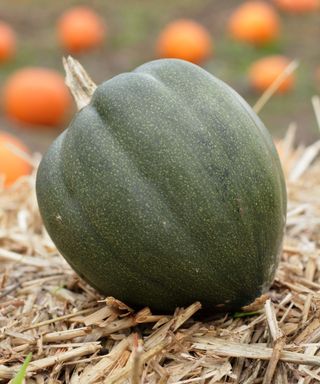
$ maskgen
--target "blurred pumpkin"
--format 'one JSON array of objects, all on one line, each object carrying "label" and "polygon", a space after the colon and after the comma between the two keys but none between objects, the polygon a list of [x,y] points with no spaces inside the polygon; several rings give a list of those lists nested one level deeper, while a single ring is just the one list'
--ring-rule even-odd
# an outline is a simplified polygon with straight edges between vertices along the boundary
[{"label": "blurred pumpkin", "polygon": [[177,58],[199,64],[209,57],[212,52],[212,40],[207,30],[200,24],[194,21],[186,19],[181,19],[172,22],[167,25],[160,34],[157,43],[157,47],[156,47],[158,56],[162,58]]},{"label": "blurred pumpkin", "polygon": [[[252,88],[260,92],[265,91],[285,69],[290,63],[289,59],[283,56],[277,55],[265,57],[254,62],[251,66],[249,70],[249,80]],[[285,78],[277,90],[277,93],[285,93],[289,91],[293,88],[294,84],[295,78],[294,74],[291,74]]]},{"label": "blurred pumpkin", "polygon": [[105,24],[100,16],[96,14],[93,10],[85,6],[77,6],[65,11],[59,20],[57,26],[59,39],[63,47],[68,51],[73,53],[77,53],[91,49],[101,45],[105,36],[106,29]]},{"label": "blurred pumpkin", "polygon": [[228,29],[230,34],[233,39],[259,46],[270,42],[276,39],[279,33],[279,17],[271,5],[262,1],[246,1],[233,11],[229,20]]},{"label": "blurred pumpkin", "polygon": [[320,8],[320,0],[273,0],[274,2],[278,7],[284,11],[294,13],[298,13],[311,12],[316,10]]},{"label": "blurred pumpkin", "polygon": [[15,33],[11,26],[4,22],[0,22],[0,62],[2,62],[6,61],[10,59],[14,56],[16,47],[16,38]]},{"label": "blurred pumpkin", "polygon": [[22,152],[29,153],[27,147],[17,138],[5,132],[0,131],[0,177],[4,177],[4,183],[5,187],[7,187],[14,183],[18,178],[22,176],[27,175],[31,172],[31,165],[25,160],[16,152]]},{"label": "blurred pumpkin", "polygon": [[53,126],[61,124],[65,118],[71,105],[71,97],[62,77],[59,73],[53,70],[42,68],[32,67],[19,70],[9,77],[4,87],[3,98],[5,111],[8,116],[16,120],[26,123],[43,126]]}]

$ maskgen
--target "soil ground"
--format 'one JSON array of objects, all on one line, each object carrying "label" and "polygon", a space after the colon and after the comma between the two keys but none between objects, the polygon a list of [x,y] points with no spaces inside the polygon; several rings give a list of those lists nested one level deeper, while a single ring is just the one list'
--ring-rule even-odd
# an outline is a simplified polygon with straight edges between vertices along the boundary
[{"label": "soil ground", "polygon": [[[77,57],[85,67],[97,83],[101,82],[121,72],[128,71],[145,62],[156,58],[154,48],[157,35],[166,23],[176,18],[184,17],[193,18],[207,27],[213,37],[214,55],[203,65],[206,69],[231,85],[252,105],[259,97],[249,89],[247,78],[248,68],[254,59],[270,54],[284,54],[291,58],[300,59],[300,65],[296,73],[297,83],[294,91],[286,95],[273,97],[260,114],[262,119],[274,136],[282,136],[291,122],[296,122],[298,129],[298,139],[305,142],[310,142],[318,138],[319,134],[311,103],[311,96],[320,92],[320,80],[316,81],[315,71],[320,65],[319,37],[320,33],[320,13],[296,16],[280,13],[282,25],[281,37],[278,42],[262,49],[257,49],[231,41],[226,32],[226,22],[234,7],[242,1],[232,0],[225,1],[217,0],[121,0],[115,1],[96,0],[81,2],[95,8],[104,18],[108,26],[108,35],[103,47]],[[17,32],[19,41],[16,58],[9,63],[0,67],[0,87],[2,87],[8,75],[18,68],[26,66],[43,66],[55,68],[62,72],[61,57],[65,55],[57,40],[55,27],[57,19],[65,9],[80,2],[62,0],[0,0],[0,18],[12,24]],[[35,150],[44,151],[52,141],[67,125],[54,129],[27,129],[20,124],[10,121],[1,112],[0,119],[0,129],[8,130],[20,136]]]}]

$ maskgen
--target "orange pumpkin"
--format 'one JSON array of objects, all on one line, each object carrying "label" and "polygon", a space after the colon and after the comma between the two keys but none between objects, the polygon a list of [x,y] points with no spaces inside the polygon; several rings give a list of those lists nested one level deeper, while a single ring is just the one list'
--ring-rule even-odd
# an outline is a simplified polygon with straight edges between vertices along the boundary
[{"label": "orange pumpkin", "polygon": [[6,61],[10,59],[14,56],[16,47],[16,38],[15,33],[11,27],[6,23],[4,22],[0,22],[0,62],[2,62]]},{"label": "orange pumpkin", "polygon": [[[285,69],[289,65],[290,61],[288,58],[278,55],[280,56],[269,56],[258,60],[254,62],[251,66],[249,70],[249,80],[251,85],[253,89],[257,90],[258,92],[262,92],[266,90]],[[285,93],[289,91],[293,88],[295,80],[294,74],[291,74],[285,78],[277,90],[277,93]]]},{"label": "orange pumpkin", "polygon": [[42,126],[53,126],[61,124],[65,118],[68,111],[71,105],[71,97],[62,77],[58,72],[48,69],[47,68],[27,68],[19,70],[10,77],[4,87],[3,99],[5,112],[9,117],[22,122]]},{"label": "orange pumpkin", "polygon": [[4,183],[5,187],[7,187],[14,183],[18,178],[22,176],[27,175],[31,172],[31,165],[25,160],[15,152],[15,148],[20,152],[30,153],[27,148],[20,140],[13,136],[9,134],[4,132],[0,132],[0,177],[4,177]]},{"label": "orange pumpkin", "polygon": [[274,2],[278,7],[284,11],[294,13],[298,13],[311,12],[316,10],[320,8],[320,0],[273,0]]},{"label": "orange pumpkin", "polygon": [[157,43],[157,56],[164,58],[176,58],[185,60],[199,64],[209,57],[212,52],[212,40],[207,30],[201,25],[194,21],[186,19],[180,19],[170,23],[164,28],[159,37]]},{"label": "orange pumpkin", "polygon": [[265,2],[261,1],[247,1],[240,5],[232,14],[228,23],[228,29],[232,38],[236,40],[252,44],[257,46],[266,44],[276,39],[279,33],[279,18],[272,6]]},{"label": "orange pumpkin", "polygon": [[66,11],[60,18],[57,26],[58,32],[58,36],[63,47],[68,51],[74,53],[82,52],[96,47],[102,44],[105,37],[106,27],[104,21],[91,8],[84,6],[77,6]]}]

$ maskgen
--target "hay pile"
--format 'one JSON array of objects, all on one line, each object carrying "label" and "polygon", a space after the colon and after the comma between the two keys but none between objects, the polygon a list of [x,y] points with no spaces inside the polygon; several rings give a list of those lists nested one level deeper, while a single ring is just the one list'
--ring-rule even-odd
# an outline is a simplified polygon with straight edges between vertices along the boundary
[{"label": "hay pile", "polygon": [[221,315],[203,322],[191,318],[199,309],[201,304],[195,303],[185,309],[177,309],[174,314],[154,316],[147,307],[136,313],[113,298],[103,298],[77,277],[58,253],[45,232],[40,219],[34,193],[34,177],[22,179],[9,190],[1,190],[0,198],[0,381],[7,382],[14,377],[28,353],[32,351],[32,360],[27,369],[27,383],[133,383],[211,383],[303,383],[308,384],[320,382],[320,258],[320,161],[314,160],[320,149],[319,141],[308,148],[292,149],[293,132],[291,129],[284,140],[278,144],[287,179],[289,199],[287,229],[282,260],[269,296],[262,298],[256,305],[254,314]]}]

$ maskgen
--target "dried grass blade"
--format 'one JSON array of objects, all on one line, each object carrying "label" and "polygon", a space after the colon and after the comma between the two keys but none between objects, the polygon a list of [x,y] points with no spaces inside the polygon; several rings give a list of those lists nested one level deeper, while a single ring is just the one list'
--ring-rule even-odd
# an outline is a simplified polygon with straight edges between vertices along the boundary
[{"label": "dried grass blade", "polygon": [[316,95],[314,96],[313,96],[311,100],[312,102],[313,107],[316,118],[317,124],[319,130],[320,132],[320,97]]},{"label": "dried grass blade", "polygon": [[80,315],[86,314],[92,311],[94,309],[90,308],[88,309],[81,310],[79,311],[74,313],[70,313],[66,315],[43,321],[35,324],[33,324],[23,329],[23,331],[25,331],[37,328],[44,326],[61,321],[74,318]]},{"label": "dried grass blade", "polygon": [[132,343],[133,335],[128,336],[130,337],[125,338],[118,343],[104,358],[94,365],[87,366],[79,378],[79,384],[93,384],[97,382],[104,377],[106,377],[113,369],[120,359],[125,353],[128,349],[131,343]]},{"label": "dried grass blade", "polygon": [[89,354],[92,354],[98,351],[102,346],[95,344],[89,344],[82,347],[76,348],[66,352],[61,353],[41,359],[33,361],[29,364],[28,372],[35,372],[49,367],[55,365],[63,363],[63,362]]},{"label": "dried grass blade", "polygon": [[[201,340],[201,338],[194,338],[193,348],[196,350],[210,351],[220,356],[231,357],[243,357],[253,359],[270,360],[273,350],[272,348],[267,347],[263,344],[243,344],[228,340],[218,339],[220,338],[213,338]],[[280,360],[290,363],[302,364],[320,367],[320,356],[305,355],[304,353],[292,352],[283,350],[280,356]]]},{"label": "dried grass blade", "polygon": [[274,344],[272,354],[268,364],[266,372],[263,380],[263,384],[271,384],[284,346],[285,344],[285,338],[283,334],[278,325],[278,324],[275,312],[274,307],[270,299],[268,299],[265,304],[265,310],[269,331],[271,335]]},{"label": "dried grass blade", "polygon": [[11,262],[20,263],[26,265],[42,268],[52,267],[52,263],[50,260],[46,260],[46,259],[22,255],[18,253],[6,250],[7,249],[0,248],[0,260],[10,261]]},{"label": "dried grass blade", "polygon": [[[110,377],[108,377],[108,380],[104,383],[111,384],[119,384],[124,382],[129,376],[132,369],[132,362],[130,362],[125,367],[114,374]],[[150,359],[159,354],[172,342],[170,338],[167,338],[167,339],[153,348],[145,352],[141,355],[141,363],[144,364]]]},{"label": "dried grass blade", "polygon": [[301,157],[289,174],[289,181],[291,182],[295,182],[301,177],[311,164],[319,153],[320,151],[320,140],[311,145],[306,149]]},{"label": "dried grass blade", "polygon": [[297,69],[299,65],[299,61],[294,59],[274,81],[261,96],[253,107],[253,109],[257,114],[261,111],[264,106],[275,93],[284,80],[290,75]]}]

